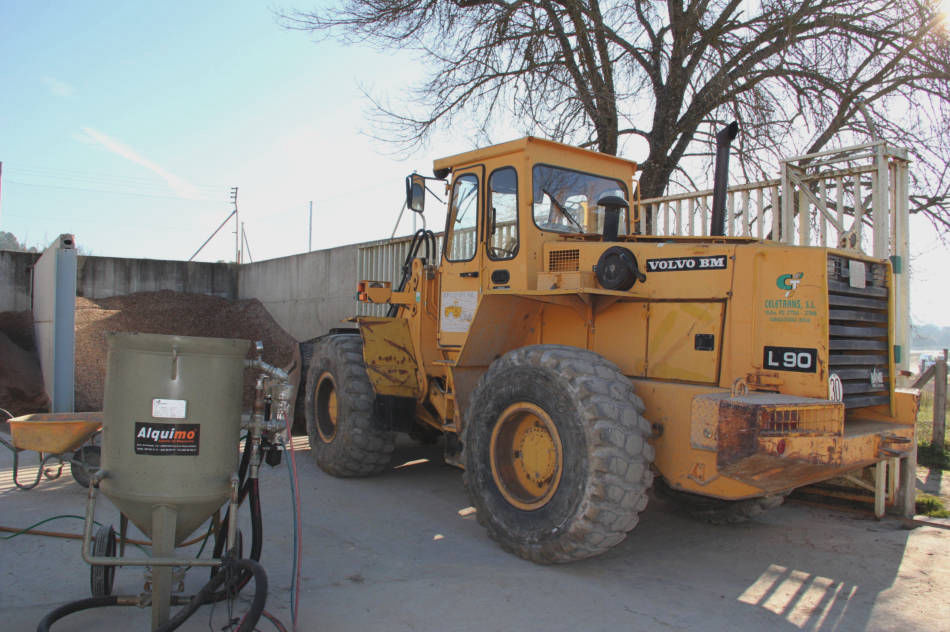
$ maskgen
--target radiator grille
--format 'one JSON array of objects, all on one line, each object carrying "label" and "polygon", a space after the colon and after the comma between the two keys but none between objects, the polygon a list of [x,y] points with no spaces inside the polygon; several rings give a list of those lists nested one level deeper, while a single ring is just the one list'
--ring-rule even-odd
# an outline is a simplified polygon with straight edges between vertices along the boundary
[{"label": "radiator grille", "polygon": [[575,249],[570,250],[563,250],[551,251],[549,254],[548,271],[553,272],[579,271],[579,250]]},{"label": "radiator grille", "polygon": [[[888,288],[886,282],[886,267],[882,264],[857,261],[834,255],[828,257],[829,338],[829,370],[842,380],[845,408],[855,408],[890,403],[890,377],[888,373]],[[864,287],[852,287],[862,284],[859,279],[862,266],[864,270]]]}]

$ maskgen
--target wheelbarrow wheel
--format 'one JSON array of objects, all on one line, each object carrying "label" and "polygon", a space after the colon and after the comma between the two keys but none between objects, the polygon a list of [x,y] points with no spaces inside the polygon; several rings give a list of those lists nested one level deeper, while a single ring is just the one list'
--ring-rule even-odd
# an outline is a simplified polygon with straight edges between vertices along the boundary
[{"label": "wheelbarrow wheel", "polygon": [[74,453],[71,462],[71,469],[72,475],[76,482],[87,489],[91,479],[99,469],[100,465],[100,446],[88,445],[82,447]]},{"label": "wheelbarrow wheel", "polygon": [[[116,566],[92,565],[90,569],[90,582],[91,592],[94,597],[104,597],[112,594]],[[93,543],[93,556],[116,557],[117,542],[115,531],[111,525],[102,525],[97,531]]]}]

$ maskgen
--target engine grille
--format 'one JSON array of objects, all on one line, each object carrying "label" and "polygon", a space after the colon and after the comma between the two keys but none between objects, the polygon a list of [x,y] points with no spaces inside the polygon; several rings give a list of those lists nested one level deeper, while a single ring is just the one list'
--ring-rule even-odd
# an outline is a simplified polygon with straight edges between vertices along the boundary
[{"label": "engine grille", "polygon": [[575,271],[579,270],[579,249],[571,249],[569,250],[561,250],[549,251],[548,271],[553,272],[562,272]]},{"label": "engine grille", "polygon": [[[835,255],[828,255],[829,342],[829,372],[836,374],[842,381],[844,394],[843,399],[846,408],[855,408],[890,403],[890,387],[888,341],[888,291],[885,265],[849,259]],[[864,267],[864,287],[853,287],[862,285],[860,278],[860,266]]]}]

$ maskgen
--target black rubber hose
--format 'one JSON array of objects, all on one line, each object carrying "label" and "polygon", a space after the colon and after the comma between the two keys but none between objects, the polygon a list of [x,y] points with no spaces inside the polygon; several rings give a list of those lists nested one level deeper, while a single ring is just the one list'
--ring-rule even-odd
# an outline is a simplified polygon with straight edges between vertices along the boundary
[{"label": "black rubber hose", "polygon": [[87,598],[71,602],[57,608],[46,615],[39,623],[37,627],[37,632],[48,632],[52,624],[62,618],[70,614],[83,610],[102,607],[116,606],[119,605],[117,596],[113,595],[109,596],[104,596]]},{"label": "black rubber hose", "polygon": [[[250,609],[245,615],[237,632],[247,632],[254,629],[263,612],[266,602],[268,587],[268,582],[265,570],[260,564],[252,560],[226,560],[224,566],[219,573],[210,579],[185,607],[180,610],[165,624],[153,632],[171,632],[179,627],[203,605],[218,600],[218,587],[229,578],[233,579],[240,577],[254,578],[255,584],[255,592]],[[225,595],[235,593],[240,589],[232,586],[226,586],[223,591]]]},{"label": "black rubber hose", "polygon": [[257,479],[251,479],[250,504],[252,527],[252,545],[249,559],[256,562],[260,561],[262,550],[263,537],[262,514],[261,508],[259,484]]},{"label": "black rubber hose", "polygon": [[[224,569],[219,569],[220,571],[211,578],[191,600],[187,605],[182,608],[170,619],[162,626],[152,632],[169,632],[176,629],[190,617],[203,605],[215,600],[215,593],[219,586],[229,577],[229,573]],[[229,566],[232,562],[225,562],[225,566]]]},{"label": "black rubber hose", "polygon": [[[246,476],[250,461],[251,441],[247,439],[241,458],[238,471],[239,487],[238,507],[242,504],[249,488]],[[215,542],[213,552],[213,557],[218,558],[222,556],[230,516],[230,512],[226,512],[222,520],[215,538]],[[214,574],[214,568],[211,573]]]},{"label": "black rubber hose", "polygon": [[[248,479],[247,484],[249,491],[251,517],[252,541],[250,556],[250,561],[259,562],[262,553],[263,537],[262,515],[258,479]],[[250,580],[252,576],[248,573],[241,573],[231,588],[216,592],[213,597],[213,601],[221,601],[227,599],[230,592],[239,592]],[[212,569],[212,575],[222,575],[222,569]],[[219,541],[224,542],[223,534]]]},{"label": "black rubber hose", "polygon": [[239,627],[237,632],[249,632],[255,629],[256,624],[259,620],[264,610],[266,603],[268,588],[268,582],[265,570],[261,564],[252,560],[245,559],[236,561],[235,565],[239,567],[254,578],[255,586],[254,596],[250,607]]},{"label": "black rubber hose", "polygon": [[[249,632],[253,630],[262,615],[266,602],[268,587],[267,575],[263,567],[254,560],[226,560],[223,570],[210,579],[187,605],[181,609],[167,622],[153,632],[171,632],[179,627],[203,605],[215,600],[217,589],[230,577],[246,576],[255,580],[255,592],[251,605],[236,632]],[[48,613],[37,626],[37,632],[48,632],[52,624],[70,614],[83,610],[102,607],[133,604],[118,604],[118,596],[109,596],[88,598],[68,603]],[[235,591],[228,585],[224,591],[227,595]],[[239,571],[236,575],[230,571]]]},{"label": "black rubber hose", "polygon": [[[402,278],[394,291],[402,292],[411,275],[411,263],[416,256],[421,245],[425,242],[427,259],[428,261],[430,239],[435,243],[434,233],[426,229],[419,229],[413,236],[411,243],[402,267]],[[391,305],[387,311],[387,317],[394,317],[398,313],[399,305]],[[435,246],[433,245],[433,254],[435,251]]]}]

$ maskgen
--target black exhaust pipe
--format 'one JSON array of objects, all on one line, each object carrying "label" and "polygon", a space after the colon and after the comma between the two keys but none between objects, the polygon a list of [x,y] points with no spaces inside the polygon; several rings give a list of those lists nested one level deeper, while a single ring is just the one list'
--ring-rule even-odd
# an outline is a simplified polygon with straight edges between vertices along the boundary
[{"label": "black exhaust pipe", "polygon": [[725,205],[728,182],[728,167],[731,143],[737,136],[739,128],[737,121],[733,122],[718,132],[716,136],[717,144],[711,221],[710,230],[710,236],[725,236]]},{"label": "black exhaust pipe", "polygon": [[620,213],[622,209],[629,209],[627,201],[618,196],[604,196],[598,200],[597,205],[604,207],[603,241],[608,242],[614,242],[618,241]]}]

